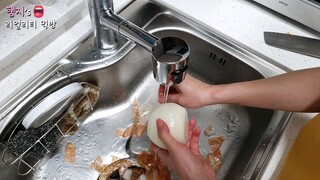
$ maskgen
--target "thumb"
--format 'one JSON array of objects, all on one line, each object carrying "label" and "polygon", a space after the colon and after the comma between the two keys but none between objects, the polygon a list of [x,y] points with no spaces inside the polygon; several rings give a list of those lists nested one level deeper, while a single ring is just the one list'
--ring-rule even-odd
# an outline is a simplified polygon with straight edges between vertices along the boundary
[{"label": "thumb", "polygon": [[170,152],[176,146],[180,143],[178,142],[170,135],[169,128],[166,123],[163,120],[159,119],[158,118],[156,122],[157,126],[158,135],[160,139],[165,145],[168,149]]}]

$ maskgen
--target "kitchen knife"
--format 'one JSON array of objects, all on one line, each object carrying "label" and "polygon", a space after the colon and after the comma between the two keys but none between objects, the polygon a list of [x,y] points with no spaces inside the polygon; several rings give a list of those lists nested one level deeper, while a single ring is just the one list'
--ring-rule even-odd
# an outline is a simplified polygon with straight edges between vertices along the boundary
[{"label": "kitchen knife", "polygon": [[272,32],[264,32],[264,37],[266,44],[283,49],[299,53],[318,58],[320,58],[320,40],[306,37],[287,34]]}]

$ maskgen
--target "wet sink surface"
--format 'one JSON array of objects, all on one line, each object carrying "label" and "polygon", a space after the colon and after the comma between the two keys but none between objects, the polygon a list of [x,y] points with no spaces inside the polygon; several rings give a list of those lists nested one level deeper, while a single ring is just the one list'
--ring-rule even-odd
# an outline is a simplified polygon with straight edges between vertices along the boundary
[{"label": "wet sink surface", "polygon": [[[64,139],[60,142],[56,151],[46,156],[40,163],[35,170],[25,176],[19,176],[16,172],[16,164],[8,166],[0,165],[1,172],[0,179],[10,176],[13,179],[97,179],[98,173],[90,168],[88,164],[98,156],[104,157],[105,163],[111,162],[111,155],[126,158],[125,145],[126,139],[120,138],[114,133],[117,128],[125,128],[132,123],[132,109],[133,101],[137,99],[141,107],[150,110],[157,106],[157,93],[159,85],[153,77],[151,55],[142,48],[124,40],[119,44],[124,44],[118,55],[99,60],[104,54],[94,53],[93,37],[89,37],[61,62],[59,71],[50,72],[54,75],[42,85],[40,95],[35,95],[32,100],[39,99],[48,92],[75,81],[80,82],[88,82],[98,85],[100,89],[100,97],[93,111],[86,116],[80,128],[75,134]],[[188,73],[210,84],[222,84],[259,79],[283,73],[284,71],[261,58],[247,51],[179,14],[167,8],[150,1],[137,1],[122,10],[120,14],[159,37],[174,36],[185,40],[190,46],[189,66]],[[257,177],[273,148],[280,133],[290,114],[278,111],[227,105],[213,105],[197,109],[188,109],[188,117],[195,117],[202,130],[209,125],[213,125],[216,132],[214,136],[222,136],[226,139],[221,148],[223,158],[221,168],[218,173],[219,179],[235,179]],[[76,164],[63,163],[65,145],[68,140],[76,145]],[[202,132],[200,142],[201,152],[205,154],[209,149],[207,138]],[[8,123],[7,131],[11,131],[12,123]],[[145,141],[143,148],[147,149],[149,142]],[[3,131],[2,141],[8,132]],[[25,104],[29,106],[33,103],[29,102]],[[28,108],[21,108],[21,112]]]}]

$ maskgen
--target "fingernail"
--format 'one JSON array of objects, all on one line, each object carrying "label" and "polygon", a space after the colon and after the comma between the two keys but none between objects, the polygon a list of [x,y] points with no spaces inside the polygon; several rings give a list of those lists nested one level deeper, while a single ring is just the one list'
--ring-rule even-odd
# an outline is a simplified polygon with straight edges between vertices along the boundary
[{"label": "fingernail", "polygon": [[158,134],[159,136],[163,133],[160,132],[163,132],[163,121],[161,119],[157,119],[156,121]]},{"label": "fingernail", "polygon": [[163,125],[163,121],[161,119],[157,119],[156,122],[157,125],[160,129]]}]

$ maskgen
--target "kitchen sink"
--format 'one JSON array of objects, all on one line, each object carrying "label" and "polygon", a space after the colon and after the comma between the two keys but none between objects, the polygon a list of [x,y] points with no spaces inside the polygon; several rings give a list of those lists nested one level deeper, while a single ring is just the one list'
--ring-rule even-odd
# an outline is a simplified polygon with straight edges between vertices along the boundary
[{"label": "kitchen sink", "polygon": [[[81,120],[81,125],[76,133],[61,140],[54,151],[46,155],[33,170],[25,175],[18,175],[28,171],[28,168],[15,163],[8,165],[0,161],[0,179],[53,179],[98,179],[99,173],[89,167],[89,163],[99,156],[103,157],[105,163],[111,163],[111,155],[123,158],[127,157],[125,150],[126,139],[120,137],[115,134],[116,128],[127,128],[132,122],[132,115],[133,103],[136,98],[141,107],[149,111],[158,105],[157,94],[159,85],[152,75],[152,58],[149,52],[129,41],[119,36],[119,50],[112,55],[97,51],[92,34],[55,65],[45,71],[41,79],[34,82],[32,86],[38,88],[34,91],[25,89],[22,94],[18,105],[7,114],[5,118],[0,121],[0,142],[6,141],[15,128],[21,129],[20,121],[27,112],[38,102],[50,93],[73,82],[87,82],[97,85],[100,89],[100,96],[94,109]],[[288,71],[278,66],[268,59],[247,48],[243,45],[210,29],[178,12],[155,1],[139,0],[131,3],[119,11],[119,14],[158,37],[177,37],[186,41],[190,47],[189,67],[187,72],[198,79],[211,84],[223,84],[260,79],[277,75]],[[188,109],[188,117],[195,117],[203,131],[209,124],[213,126],[215,130],[214,136],[223,136],[225,140],[221,147],[222,155],[222,165],[218,173],[219,179],[257,179],[263,172],[263,167],[268,161],[289,118],[290,113],[274,110],[221,104],[208,106],[196,109]],[[76,164],[63,163],[65,145],[68,140],[76,146]],[[208,138],[202,132],[200,140],[200,149],[203,154],[209,152]],[[143,138],[139,144],[140,148],[147,150],[149,142]],[[4,152],[4,147],[0,147],[0,154]]]}]

